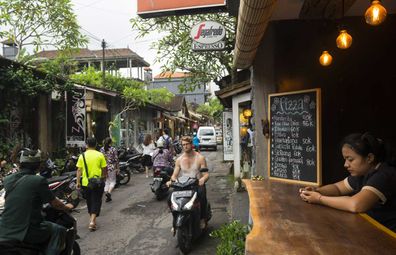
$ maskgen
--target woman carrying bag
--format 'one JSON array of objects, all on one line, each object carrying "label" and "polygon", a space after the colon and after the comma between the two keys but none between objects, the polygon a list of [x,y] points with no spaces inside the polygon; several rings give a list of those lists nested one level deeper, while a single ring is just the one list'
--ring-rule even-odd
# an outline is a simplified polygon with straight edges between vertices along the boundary
[{"label": "woman carrying bag", "polygon": [[152,166],[152,157],[153,153],[156,148],[153,142],[152,138],[150,134],[147,134],[144,139],[143,144],[142,142],[143,154],[143,161],[142,163],[145,168],[146,172],[146,178],[150,177],[149,176],[149,170]]}]

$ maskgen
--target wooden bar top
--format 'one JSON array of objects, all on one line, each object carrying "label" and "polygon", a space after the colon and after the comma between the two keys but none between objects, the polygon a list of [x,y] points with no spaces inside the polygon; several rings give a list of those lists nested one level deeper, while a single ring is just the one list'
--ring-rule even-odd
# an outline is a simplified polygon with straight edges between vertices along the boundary
[{"label": "wooden bar top", "polygon": [[302,186],[269,180],[255,181],[243,179],[249,194],[250,212],[253,222],[253,227],[246,239],[246,255],[259,254],[304,255],[313,254],[334,255],[338,254],[347,255],[371,255],[375,254],[390,255],[396,255],[396,239],[382,231],[358,214],[346,212],[315,204],[308,204],[300,199],[298,189]]}]

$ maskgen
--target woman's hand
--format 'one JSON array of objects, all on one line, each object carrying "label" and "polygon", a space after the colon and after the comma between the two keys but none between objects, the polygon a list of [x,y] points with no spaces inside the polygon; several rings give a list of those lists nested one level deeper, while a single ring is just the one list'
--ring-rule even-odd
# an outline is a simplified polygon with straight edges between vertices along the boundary
[{"label": "woman's hand", "polygon": [[304,190],[300,192],[300,196],[303,201],[310,203],[320,204],[321,202],[320,200],[322,196],[319,192]]},{"label": "woman's hand", "polygon": [[316,188],[315,188],[311,186],[306,186],[308,187],[300,188],[299,191],[300,195],[303,191],[316,191]]}]

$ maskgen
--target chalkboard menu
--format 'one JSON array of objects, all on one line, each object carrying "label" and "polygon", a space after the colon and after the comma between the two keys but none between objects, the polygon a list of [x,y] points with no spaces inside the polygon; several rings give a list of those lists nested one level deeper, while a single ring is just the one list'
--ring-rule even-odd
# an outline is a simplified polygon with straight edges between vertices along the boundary
[{"label": "chalkboard menu", "polygon": [[321,161],[320,108],[320,89],[310,89],[312,90],[297,91],[284,93],[270,94],[268,102],[269,104],[270,138],[269,145],[269,165],[268,170],[270,179],[274,179],[310,185],[321,185]]}]

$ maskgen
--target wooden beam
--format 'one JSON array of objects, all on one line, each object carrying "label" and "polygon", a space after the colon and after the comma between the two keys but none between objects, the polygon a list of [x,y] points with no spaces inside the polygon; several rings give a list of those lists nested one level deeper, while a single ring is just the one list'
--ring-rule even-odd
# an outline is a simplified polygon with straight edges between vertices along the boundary
[{"label": "wooden beam", "polygon": [[342,18],[343,14],[343,4],[344,6],[344,15],[348,11],[351,6],[357,1],[355,0],[305,0],[299,15],[299,19],[338,19]]}]

